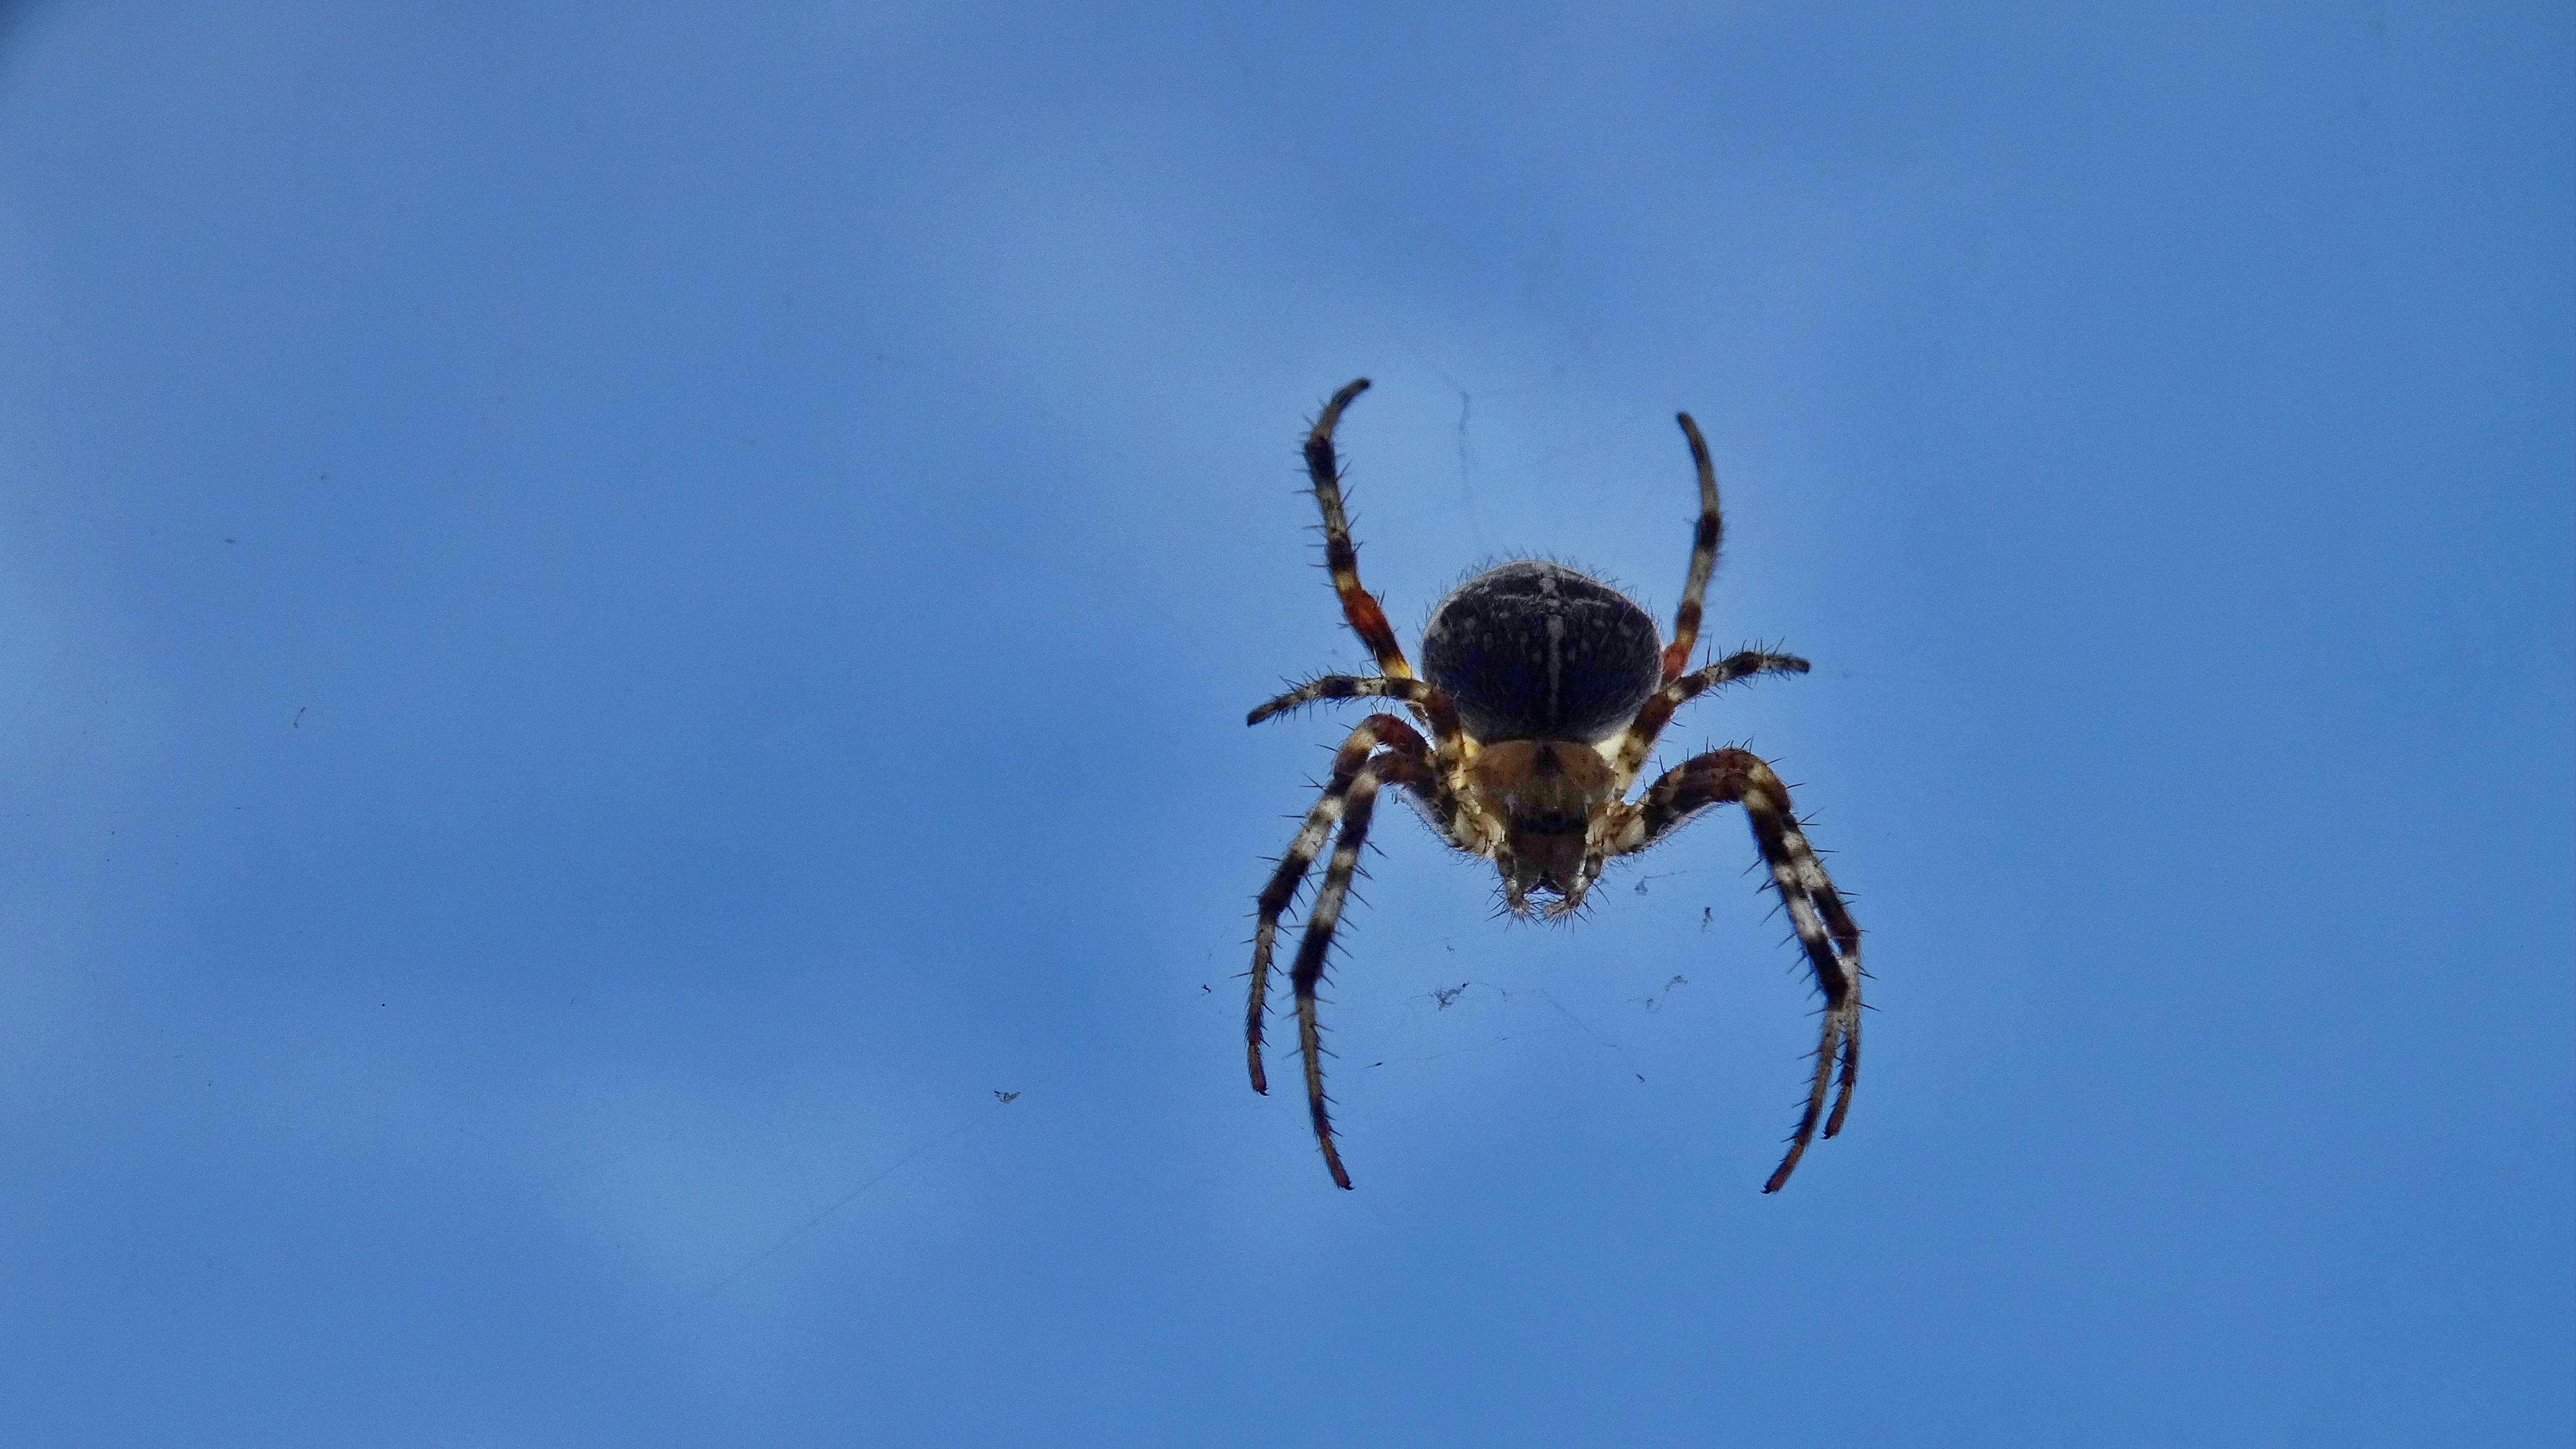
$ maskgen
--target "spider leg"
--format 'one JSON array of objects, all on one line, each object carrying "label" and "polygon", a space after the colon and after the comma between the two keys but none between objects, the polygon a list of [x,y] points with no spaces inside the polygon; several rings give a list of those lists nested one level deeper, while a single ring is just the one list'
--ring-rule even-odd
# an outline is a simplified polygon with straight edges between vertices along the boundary
[{"label": "spider leg", "polygon": [[1343,410],[1371,384],[1365,377],[1346,385],[1330,399],[1305,441],[1303,452],[1325,528],[1326,563],[1349,625],[1376,660],[1383,675],[1410,679],[1413,673],[1379,601],[1365,591],[1358,576],[1356,546],[1351,537],[1342,497],[1333,435]]},{"label": "spider leg", "polygon": [[1298,1018],[1300,1044],[1312,1126],[1335,1184],[1347,1191],[1354,1186],[1340,1159],[1334,1139],[1324,1087],[1316,989],[1324,972],[1331,942],[1366,839],[1380,780],[1423,789],[1432,771],[1420,761],[1392,751],[1365,762],[1350,783],[1339,836],[1321,887],[1310,911],[1291,976]]},{"label": "spider leg", "polygon": [[1685,587],[1676,612],[1673,639],[1664,650],[1661,676],[1667,684],[1681,677],[1688,664],[1702,619],[1704,596],[1718,558],[1723,529],[1717,480],[1710,453],[1690,413],[1677,413],[1677,421],[1684,432],[1696,466],[1701,505]]},{"label": "spider leg", "polygon": [[1739,652],[1692,673],[1671,680],[1645,702],[1609,754],[1621,789],[1636,778],[1661,732],[1680,706],[1706,691],[1740,679],[1767,673],[1804,674],[1811,668],[1807,660],[1794,656],[1749,650]]},{"label": "spider leg", "polygon": [[1374,697],[1397,699],[1415,706],[1432,729],[1444,770],[1455,768],[1464,759],[1468,748],[1462,723],[1453,703],[1445,692],[1423,680],[1407,677],[1370,677],[1327,675],[1307,682],[1248,712],[1248,726],[1317,700]]},{"label": "spider leg", "polygon": [[1246,1021],[1248,1069],[1255,1092],[1268,1093],[1262,1050],[1266,1022],[1267,988],[1280,916],[1284,913],[1347,806],[1348,798],[1375,750],[1385,745],[1407,762],[1420,760],[1428,749],[1421,737],[1403,720],[1391,714],[1374,714],[1359,723],[1337,752],[1328,782],[1284,853],[1257,900],[1257,920]]},{"label": "spider leg", "polygon": [[[1844,1125],[1857,1076],[1861,1003],[1860,932],[1796,818],[1788,790],[1764,761],[1743,748],[1726,748],[1696,757],[1661,775],[1634,807],[1616,854],[1629,854],[1649,847],[1697,811],[1712,804],[1741,802],[1773,885],[1784,904],[1826,1001],[1808,1101],[1786,1153],[1762,1190],[1767,1194],[1783,1187],[1822,1124],[1822,1137],[1833,1138]],[[1834,1091],[1830,1115],[1825,1111],[1829,1087]]]}]

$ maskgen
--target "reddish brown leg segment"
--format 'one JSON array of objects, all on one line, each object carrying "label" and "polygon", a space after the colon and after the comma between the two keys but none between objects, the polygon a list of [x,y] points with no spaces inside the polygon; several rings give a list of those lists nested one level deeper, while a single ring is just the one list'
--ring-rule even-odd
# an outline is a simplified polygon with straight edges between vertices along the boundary
[{"label": "reddish brown leg segment", "polygon": [[1304,443],[1304,455],[1325,528],[1326,563],[1349,625],[1375,658],[1382,674],[1407,679],[1414,675],[1380,603],[1363,588],[1358,575],[1356,543],[1351,538],[1343,501],[1333,438],[1342,412],[1371,382],[1363,377],[1346,385],[1330,399]]}]

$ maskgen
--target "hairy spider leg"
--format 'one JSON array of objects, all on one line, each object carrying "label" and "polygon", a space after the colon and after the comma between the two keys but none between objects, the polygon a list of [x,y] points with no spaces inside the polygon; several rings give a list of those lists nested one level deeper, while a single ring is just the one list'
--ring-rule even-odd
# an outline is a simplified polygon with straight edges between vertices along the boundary
[{"label": "hairy spider leg", "polygon": [[1343,1190],[1354,1186],[1340,1159],[1333,1134],[1324,1087],[1316,989],[1327,965],[1329,950],[1369,828],[1380,781],[1417,788],[1427,788],[1431,771],[1418,759],[1388,751],[1363,764],[1350,785],[1339,836],[1325,872],[1324,882],[1309,913],[1291,976],[1298,1019],[1300,1047],[1313,1129],[1333,1180]]},{"label": "hairy spider leg", "polygon": [[1384,675],[1408,679],[1414,674],[1380,603],[1362,587],[1358,573],[1356,544],[1351,538],[1342,496],[1333,436],[1344,408],[1371,384],[1367,378],[1358,378],[1346,385],[1331,398],[1310,432],[1303,449],[1315,496],[1323,517],[1327,566],[1350,627],[1372,654]]},{"label": "hairy spider leg", "polygon": [[[1764,761],[1746,750],[1730,747],[1692,758],[1661,776],[1637,803],[1619,855],[1645,850],[1697,811],[1712,804],[1741,802],[1773,885],[1786,908],[1826,1001],[1808,1101],[1785,1155],[1762,1190],[1767,1194],[1783,1188],[1822,1123],[1822,1137],[1833,1138],[1844,1125],[1857,1077],[1862,981],[1860,933],[1795,815],[1788,789]],[[1839,1079],[1829,1117],[1825,1101],[1839,1063]]]},{"label": "hairy spider leg", "polygon": [[1618,784],[1623,791],[1642,769],[1661,732],[1680,706],[1706,691],[1740,679],[1767,673],[1804,674],[1812,668],[1808,661],[1796,656],[1744,650],[1666,684],[1647,700],[1609,754]]},{"label": "hairy spider leg", "polygon": [[1330,675],[1311,680],[1249,711],[1246,722],[1250,726],[1317,700],[1375,697],[1398,699],[1414,706],[1432,730],[1444,778],[1448,778],[1471,752],[1456,706],[1444,691],[1426,681],[1408,677],[1370,677]]},{"label": "hairy spider leg", "polygon": [[1676,613],[1673,637],[1662,655],[1662,679],[1667,683],[1677,680],[1687,668],[1703,616],[1704,597],[1721,549],[1723,526],[1717,480],[1710,452],[1690,413],[1676,414],[1695,461],[1701,506],[1685,587]]},{"label": "hairy spider leg", "polygon": [[1293,900],[1314,858],[1321,852],[1371,754],[1383,745],[1401,757],[1420,761],[1428,751],[1424,741],[1403,719],[1390,714],[1372,714],[1355,727],[1337,752],[1327,784],[1284,853],[1257,900],[1257,920],[1246,1022],[1248,1068],[1255,1092],[1268,1093],[1263,1055],[1268,983],[1279,919]]}]

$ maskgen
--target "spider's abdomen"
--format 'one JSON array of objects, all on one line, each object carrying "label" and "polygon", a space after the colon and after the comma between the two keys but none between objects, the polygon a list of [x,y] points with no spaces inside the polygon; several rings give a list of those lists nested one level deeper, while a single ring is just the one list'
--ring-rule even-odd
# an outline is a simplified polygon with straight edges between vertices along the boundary
[{"label": "spider's abdomen", "polygon": [[1641,608],[1611,587],[1559,564],[1517,559],[1470,578],[1436,607],[1422,637],[1423,677],[1452,697],[1468,730],[1482,741],[1548,737],[1596,743],[1621,729],[1661,683],[1661,643],[1655,624]]}]

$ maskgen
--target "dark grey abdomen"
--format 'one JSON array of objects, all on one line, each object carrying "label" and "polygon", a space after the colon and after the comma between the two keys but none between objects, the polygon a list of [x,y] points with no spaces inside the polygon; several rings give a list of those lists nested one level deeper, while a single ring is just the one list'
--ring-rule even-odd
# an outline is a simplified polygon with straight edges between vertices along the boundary
[{"label": "dark grey abdomen", "polygon": [[1452,697],[1469,731],[1480,739],[1552,738],[1598,742],[1620,729],[1660,684],[1660,639],[1654,622],[1635,604],[1605,584],[1563,566],[1535,559],[1499,565],[1468,580],[1435,608],[1423,638],[1423,676]]}]

